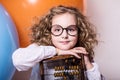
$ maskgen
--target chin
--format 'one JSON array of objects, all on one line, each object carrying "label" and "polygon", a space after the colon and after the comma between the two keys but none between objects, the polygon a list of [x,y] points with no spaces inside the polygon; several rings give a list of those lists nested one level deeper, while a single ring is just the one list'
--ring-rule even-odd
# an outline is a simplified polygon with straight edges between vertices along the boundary
[{"label": "chin", "polygon": [[60,46],[62,47],[57,47],[62,50],[67,50],[72,49],[70,47]]}]

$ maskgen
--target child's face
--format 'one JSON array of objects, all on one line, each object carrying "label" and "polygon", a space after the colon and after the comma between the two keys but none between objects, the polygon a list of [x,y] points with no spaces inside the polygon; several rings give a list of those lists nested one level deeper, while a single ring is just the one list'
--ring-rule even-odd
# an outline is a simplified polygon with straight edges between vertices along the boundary
[{"label": "child's face", "polygon": [[[76,19],[74,15],[68,13],[64,13],[66,14],[57,15],[53,17],[52,22],[52,26],[51,33],[52,31],[55,35],[52,34],[51,36],[52,38],[52,42],[55,47],[63,50],[67,50],[72,48],[76,45],[78,38],[78,30],[76,24]],[[56,35],[58,36],[55,36]]]}]

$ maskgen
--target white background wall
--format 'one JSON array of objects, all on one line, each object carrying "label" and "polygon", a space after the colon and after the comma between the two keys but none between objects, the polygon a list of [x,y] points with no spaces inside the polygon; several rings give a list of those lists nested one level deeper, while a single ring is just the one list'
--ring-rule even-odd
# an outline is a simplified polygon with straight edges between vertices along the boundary
[{"label": "white background wall", "polygon": [[106,80],[120,80],[120,0],[86,0],[87,2],[87,14],[86,14],[92,23],[96,26],[97,26],[99,36],[100,44],[96,47],[95,52],[96,52],[95,56],[95,60],[98,64],[100,67],[100,69],[103,74],[106,78]]}]

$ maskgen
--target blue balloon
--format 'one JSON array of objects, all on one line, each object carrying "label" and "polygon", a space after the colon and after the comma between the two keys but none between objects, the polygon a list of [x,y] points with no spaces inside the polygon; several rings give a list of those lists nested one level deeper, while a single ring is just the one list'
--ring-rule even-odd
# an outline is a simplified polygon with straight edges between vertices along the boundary
[{"label": "blue balloon", "polygon": [[13,75],[15,71],[15,67],[13,66],[12,59],[12,54],[19,46],[19,42],[18,35],[15,24],[13,22],[10,16],[3,6],[0,4],[0,80],[11,80]]}]

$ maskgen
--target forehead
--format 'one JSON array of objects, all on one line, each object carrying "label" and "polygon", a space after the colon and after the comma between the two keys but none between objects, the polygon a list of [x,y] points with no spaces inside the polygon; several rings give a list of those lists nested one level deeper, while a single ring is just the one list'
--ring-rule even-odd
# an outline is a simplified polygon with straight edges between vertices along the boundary
[{"label": "forehead", "polygon": [[58,24],[62,26],[76,25],[76,19],[75,15],[69,13],[65,13],[63,14],[55,15],[52,19],[52,25],[54,25]]}]

